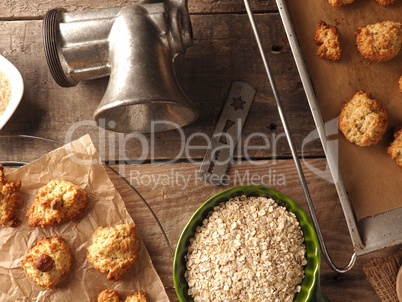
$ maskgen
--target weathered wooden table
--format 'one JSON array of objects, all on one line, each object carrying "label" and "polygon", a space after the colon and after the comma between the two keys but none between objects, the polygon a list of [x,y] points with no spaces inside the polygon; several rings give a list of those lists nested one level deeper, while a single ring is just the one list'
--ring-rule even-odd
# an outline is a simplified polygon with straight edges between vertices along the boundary
[{"label": "weathered wooden table", "polygon": [[[102,158],[123,175],[145,198],[159,219],[171,244],[175,247],[181,231],[192,214],[206,199],[223,189],[197,180],[196,175],[206,148],[195,148],[185,153],[185,144],[205,147],[205,141],[194,133],[211,136],[231,84],[235,80],[245,81],[256,87],[257,93],[242,134],[242,144],[235,153],[235,160],[229,172],[230,186],[249,184],[263,185],[279,190],[295,200],[307,212],[307,206],[270,88],[268,84],[242,0],[189,0],[189,7],[193,30],[193,46],[176,60],[177,76],[184,90],[200,112],[199,120],[181,130],[145,135],[141,142],[138,136],[116,133],[99,129],[92,120],[92,115],[106,89],[107,79],[88,81],[69,89],[59,87],[51,77],[44,56],[41,33],[43,15],[52,8],[63,7],[70,11],[126,5],[133,1],[80,0],[28,1],[1,1],[0,22],[0,53],[12,62],[21,72],[25,85],[24,97],[14,116],[0,132],[0,161],[21,161],[28,162],[57,147],[52,143],[29,138],[13,137],[22,134],[42,137],[65,143],[89,133]],[[260,33],[283,101],[296,145],[303,156],[303,165],[326,243],[332,257],[337,265],[346,265],[353,251],[343,214],[333,184],[311,172],[311,167],[324,171],[327,165],[318,139],[303,145],[304,138],[314,130],[314,124],[274,0],[258,1],[252,3]],[[172,270],[172,255],[154,218],[147,207],[124,181],[107,168],[113,182],[127,204],[127,208],[136,222],[158,272],[172,301],[178,301],[173,287]],[[356,266],[349,272],[342,275],[334,273],[322,260],[321,279],[323,291],[331,301],[379,301],[362,270],[363,265],[373,258],[391,255],[399,247],[394,247],[357,258]],[[246,144],[257,148],[242,148]]]}]

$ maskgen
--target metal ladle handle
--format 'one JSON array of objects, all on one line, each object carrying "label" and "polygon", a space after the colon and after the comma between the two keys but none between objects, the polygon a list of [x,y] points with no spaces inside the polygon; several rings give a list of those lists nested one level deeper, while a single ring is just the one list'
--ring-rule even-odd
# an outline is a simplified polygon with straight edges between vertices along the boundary
[{"label": "metal ladle handle", "polygon": [[248,0],[244,0],[245,7],[248,15],[259,50],[274,96],[281,121],[282,122],[287,139],[296,167],[298,174],[304,193],[311,216],[313,224],[316,230],[317,235],[322,253],[329,267],[337,273],[344,273],[350,270],[354,266],[356,259],[356,252],[352,255],[349,263],[344,267],[337,267],[331,259],[326,247],[321,231],[314,207],[307,184],[300,162],[298,155],[291,136],[288,124],[280,98],[267,60],[265,54],[255,22],[253,13]]}]

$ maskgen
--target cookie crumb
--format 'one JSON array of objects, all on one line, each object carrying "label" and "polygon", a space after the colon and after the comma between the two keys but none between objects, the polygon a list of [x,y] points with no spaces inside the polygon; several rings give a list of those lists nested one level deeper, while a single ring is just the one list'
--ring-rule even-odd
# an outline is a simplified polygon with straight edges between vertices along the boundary
[{"label": "cookie crumb", "polygon": [[393,4],[394,4],[395,0],[376,0],[379,4],[385,7],[387,7]]},{"label": "cookie crumb", "polygon": [[147,302],[146,295],[146,293],[142,292],[137,292],[137,293],[127,296],[124,302]]},{"label": "cookie crumb", "polygon": [[338,7],[350,4],[356,1],[354,0],[328,0],[329,3],[333,6]]},{"label": "cookie crumb", "polygon": [[339,35],[338,30],[336,26],[328,25],[323,21],[319,21],[321,22],[317,25],[316,32],[314,39],[316,43],[319,47],[317,51],[317,55],[321,58],[327,59],[335,62],[335,61],[339,60],[342,51],[341,46],[339,40]]},{"label": "cookie crumb", "polygon": [[119,299],[118,291],[116,290],[104,289],[98,296],[97,301],[100,302],[120,302],[120,297]]},{"label": "cookie crumb", "polygon": [[394,131],[394,139],[391,143],[389,147],[387,149],[387,153],[391,155],[391,158],[396,160],[397,165],[401,168],[402,168],[402,127],[397,127]]},{"label": "cookie crumb", "polygon": [[[103,291],[98,295],[98,302],[122,302],[119,297],[118,292],[117,290],[113,290],[107,289]],[[127,296],[124,302],[147,302],[146,296],[146,292],[137,292],[128,296]]]},{"label": "cookie crumb", "polygon": [[399,80],[399,90],[402,94],[402,75]]}]

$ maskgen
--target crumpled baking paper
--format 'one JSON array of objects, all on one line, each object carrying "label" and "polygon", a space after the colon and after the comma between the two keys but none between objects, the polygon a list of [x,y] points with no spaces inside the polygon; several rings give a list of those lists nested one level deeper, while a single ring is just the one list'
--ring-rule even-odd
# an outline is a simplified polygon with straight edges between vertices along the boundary
[{"label": "crumpled baking paper", "polygon": [[[153,265],[147,250],[143,243],[139,257],[132,267],[131,272],[126,273],[121,281],[116,282],[106,280],[106,276],[95,269],[87,260],[87,248],[92,242],[92,235],[97,227],[101,226],[106,227],[126,223],[135,223],[127,211],[123,200],[108,177],[97,152],[91,141],[88,135],[47,154],[39,159],[13,171],[6,175],[7,180],[21,181],[21,206],[17,211],[17,217],[20,221],[15,228],[0,226],[0,301],[75,301],[97,301],[98,294],[106,288],[119,290],[120,298],[124,300],[126,296],[137,291],[147,292],[148,301],[169,301],[162,283]],[[57,226],[44,228],[38,227],[28,227],[26,217],[27,208],[32,202],[38,190],[50,180],[62,178],[80,186],[88,193],[88,212],[77,222],[68,222]],[[57,289],[48,290],[37,285],[28,278],[21,266],[21,259],[34,242],[46,236],[61,236],[70,247],[73,261],[70,275],[62,277]]]}]

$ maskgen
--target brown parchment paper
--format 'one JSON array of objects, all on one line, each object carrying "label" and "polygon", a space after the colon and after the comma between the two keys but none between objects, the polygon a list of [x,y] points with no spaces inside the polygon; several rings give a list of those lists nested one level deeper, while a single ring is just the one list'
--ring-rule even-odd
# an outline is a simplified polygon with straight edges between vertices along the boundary
[{"label": "brown parchment paper", "polygon": [[[402,171],[385,151],[391,141],[394,126],[402,126],[402,94],[398,88],[398,81],[402,73],[402,50],[392,61],[377,63],[363,60],[355,45],[355,37],[354,33],[358,27],[387,20],[402,22],[402,2],[398,1],[385,9],[374,0],[357,0],[352,4],[341,7],[332,7],[327,0],[288,0],[296,32],[304,54],[324,119],[326,123],[338,117],[342,103],[351,99],[357,91],[362,90],[371,93],[373,98],[380,100],[388,111],[389,123],[388,130],[379,144],[368,147],[359,147],[347,141],[340,132],[337,137],[339,141],[339,158],[340,166],[347,190],[358,220],[376,215],[402,206]],[[322,20],[331,25],[337,25],[343,50],[340,60],[336,62],[320,59],[316,54],[318,47],[313,40],[317,24]]]},{"label": "brown parchment paper", "polygon": [[[106,288],[118,290],[122,300],[128,295],[140,290],[147,292],[149,301],[169,301],[160,278],[154,268],[146,248],[142,242],[140,256],[132,267],[131,272],[126,273],[120,282],[106,281],[106,274],[99,273],[87,260],[87,247],[92,243],[92,235],[98,226],[113,226],[124,223],[134,223],[127,211],[121,197],[110,180],[91,141],[90,137],[87,135],[79,139],[47,154],[41,158],[22,167],[5,176],[10,180],[21,180],[22,184],[21,208],[17,212],[17,216],[20,221],[16,228],[0,227],[0,301],[67,301],[71,302],[82,301],[97,301],[98,294]],[[60,178],[64,178],[82,187],[88,194],[88,210],[84,217],[78,222],[69,222],[54,227],[44,228],[34,228],[28,227],[25,215],[27,208],[35,197],[37,190],[51,180]],[[29,247],[36,241],[45,236],[61,236],[70,247],[73,259],[71,273],[62,279],[57,289],[47,290],[33,283],[25,274],[21,266],[21,259]]]}]

